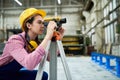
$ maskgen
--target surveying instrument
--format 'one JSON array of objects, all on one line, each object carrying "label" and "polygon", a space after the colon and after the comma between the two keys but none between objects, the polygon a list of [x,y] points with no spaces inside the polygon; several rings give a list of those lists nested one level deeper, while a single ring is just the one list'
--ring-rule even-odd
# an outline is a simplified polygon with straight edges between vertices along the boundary
[{"label": "surveying instrument", "polygon": [[49,80],[57,80],[57,56],[56,51],[57,53],[57,47],[58,47],[60,54],[61,59],[65,73],[66,77],[67,80],[72,80],[72,79],[68,65],[66,61],[66,58],[62,43],[60,37],[60,36],[57,32],[57,31],[61,26],[63,23],[66,23],[66,18],[62,19],[57,18],[55,19],[49,19],[45,20],[45,21],[44,25],[47,26],[50,20],[51,20],[55,21],[57,25],[57,29],[56,30],[53,34],[53,38],[50,40],[46,49],[46,53],[41,62],[39,65],[38,71],[36,77],[36,79],[34,80],[41,80],[42,78],[44,68],[48,53],[49,51],[50,53],[50,69],[49,72],[50,70],[50,75]]}]

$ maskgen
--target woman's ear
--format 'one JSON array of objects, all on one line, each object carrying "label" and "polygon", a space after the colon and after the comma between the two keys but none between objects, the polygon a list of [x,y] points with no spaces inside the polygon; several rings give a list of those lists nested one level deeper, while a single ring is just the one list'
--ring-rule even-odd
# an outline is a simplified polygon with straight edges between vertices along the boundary
[{"label": "woman's ear", "polygon": [[26,25],[28,29],[31,29],[31,24],[27,22]]}]

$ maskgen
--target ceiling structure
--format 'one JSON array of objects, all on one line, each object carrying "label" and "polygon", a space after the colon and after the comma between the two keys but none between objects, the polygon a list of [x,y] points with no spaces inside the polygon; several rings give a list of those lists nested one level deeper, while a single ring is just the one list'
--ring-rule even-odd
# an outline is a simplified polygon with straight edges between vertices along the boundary
[{"label": "ceiling structure", "polygon": [[22,11],[23,10],[27,8],[32,7],[40,9],[45,9],[47,12],[47,14],[52,15],[54,14],[56,17],[59,13],[59,15],[64,14],[79,13],[82,11],[85,6],[85,4],[90,0],[0,0],[0,14],[4,14],[5,11],[18,10]]},{"label": "ceiling structure", "polygon": [[[39,8],[39,7],[43,8],[47,8],[60,7],[64,7],[62,8],[66,7],[71,8],[72,7],[76,7],[83,8],[83,7],[85,4],[87,0],[4,0],[0,0],[0,10],[9,9],[20,9],[28,7],[34,7]],[[19,2],[23,4],[21,5],[20,5],[15,1],[19,1]],[[62,3],[60,5],[58,2],[59,1]]]}]

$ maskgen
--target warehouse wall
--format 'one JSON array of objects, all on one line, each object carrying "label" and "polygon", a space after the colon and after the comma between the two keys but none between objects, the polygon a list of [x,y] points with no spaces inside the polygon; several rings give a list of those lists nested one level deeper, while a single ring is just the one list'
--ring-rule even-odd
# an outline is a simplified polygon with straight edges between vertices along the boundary
[{"label": "warehouse wall", "polygon": [[[62,18],[66,18],[67,19],[67,23],[65,24],[63,24],[63,25],[66,30],[65,35],[76,35],[76,30],[81,28],[80,27],[79,25],[80,25],[79,21],[80,23],[79,16],[79,9],[77,8],[70,8],[72,9],[68,8],[61,8],[63,9],[58,9],[59,11],[58,12],[60,13],[57,13],[59,17],[60,15]],[[1,18],[0,20],[0,23],[3,23],[3,26],[0,26],[0,29],[9,29],[10,28],[11,29],[16,28],[20,28],[19,21],[19,16],[23,9],[17,10],[18,9],[13,10],[9,9],[11,10],[4,10],[3,13],[3,22]],[[55,9],[44,9],[46,10],[48,14],[47,17],[53,17],[55,13]]]},{"label": "warehouse wall", "polygon": [[113,47],[108,45],[112,44],[116,45],[114,44],[118,43],[116,39],[117,38],[119,38],[119,36],[114,36],[117,34],[120,35],[118,34],[120,33],[116,33],[116,26],[119,22],[118,21],[119,17],[118,13],[119,15],[119,8],[116,9],[117,6],[119,6],[115,4],[117,3],[118,4],[120,3],[119,0],[92,0],[94,4],[93,8],[89,11],[83,11],[83,14],[86,18],[86,28],[85,33],[87,33],[92,40],[92,45],[96,45],[96,47],[97,51],[101,52],[105,52],[104,51],[106,48],[106,53],[110,53],[107,48],[111,49],[109,48]]},{"label": "warehouse wall", "polygon": [[104,34],[105,36],[104,29],[101,27],[105,25],[104,24],[103,22],[98,25],[96,26],[98,27],[96,27],[89,32],[88,31],[92,28],[104,17],[103,8],[107,3],[109,1],[99,0],[92,0],[94,4],[94,5],[90,12],[86,11],[83,12],[83,14],[86,18],[86,27],[85,34],[86,32],[88,36],[89,34],[89,38],[90,37],[92,41],[92,46],[93,44],[98,51],[102,51],[105,38]]}]

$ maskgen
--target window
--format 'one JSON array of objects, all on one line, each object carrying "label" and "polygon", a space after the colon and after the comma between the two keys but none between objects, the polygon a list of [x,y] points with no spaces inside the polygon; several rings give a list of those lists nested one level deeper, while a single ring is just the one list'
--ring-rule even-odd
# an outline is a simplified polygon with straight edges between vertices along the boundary
[{"label": "window", "polygon": [[108,43],[114,43],[115,41],[115,24],[114,26],[115,21],[114,23],[110,23],[110,22],[117,18],[116,12],[114,10],[114,12],[109,15],[110,10],[111,11],[116,8],[116,0],[112,0],[109,4],[104,10],[104,17],[106,17],[108,15],[110,16],[105,19],[107,20],[104,20],[104,25],[108,24],[109,22],[110,24],[105,28],[105,41],[106,45]]}]

